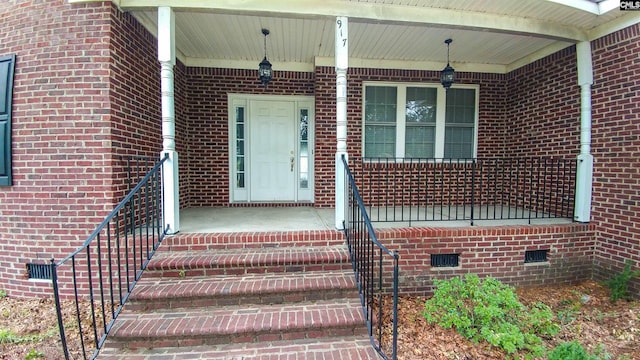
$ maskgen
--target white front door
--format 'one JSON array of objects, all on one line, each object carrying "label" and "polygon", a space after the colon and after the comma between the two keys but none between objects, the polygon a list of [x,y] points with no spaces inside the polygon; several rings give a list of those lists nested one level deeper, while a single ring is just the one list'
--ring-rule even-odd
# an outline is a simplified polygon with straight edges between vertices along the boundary
[{"label": "white front door", "polygon": [[249,106],[250,117],[249,121],[250,137],[249,149],[250,167],[249,177],[250,189],[250,200],[255,201],[264,201],[271,202],[296,201],[296,136],[295,103],[290,101],[275,101],[251,100]]}]

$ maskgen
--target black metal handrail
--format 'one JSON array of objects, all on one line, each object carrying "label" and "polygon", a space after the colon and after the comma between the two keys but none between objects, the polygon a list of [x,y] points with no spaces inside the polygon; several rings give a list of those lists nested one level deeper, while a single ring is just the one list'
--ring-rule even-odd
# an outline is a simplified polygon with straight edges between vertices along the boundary
[{"label": "black metal handrail", "polygon": [[[75,354],[74,358],[95,359],[103,345],[109,332],[136,284],[166,234],[167,230],[162,228],[163,224],[162,212],[163,196],[161,180],[162,164],[169,158],[166,156],[158,162],[152,168],[90,235],[81,247],[57,263],[52,258],[51,269],[54,296],[63,352],[66,359],[70,359],[67,330],[76,330],[81,354]],[[64,311],[61,304],[63,298],[71,298],[73,309]]]},{"label": "black metal handrail", "polygon": [[[373,346],[384,359],[397,359],[398,292],[399,282],[398,264],[399,256],[397,252],[392,252],[379,242],[359,192],[354,178],[343,155],[342,159],[344,166],[348,189],[348,218],[343,225],[345,234],[358,288],[369,335]],[[383,333],[391,331],[391,343],[386,343]],[[383,301],[385,296],[392,296],[392,303],[389,310],[387,302]],[[391,318],[391,324],[388,323],[389,314]],[[391,355],[387,355],[390,349]],[[391,278],[386,276],[392,274]]]},{"label": "black metal handrail", "polygon": [[354,160],[354,172],[373,222],[408,222],[410,227],[412,222],[457,220],[469,221],[473,225],[475,220],[527,220],[530,224],[532,219],[559,218],[573,219],[576,176],[576,159],[568,159],[547,157],[531,158],[476,158],[472,159],[392,158],[361,158]]}]

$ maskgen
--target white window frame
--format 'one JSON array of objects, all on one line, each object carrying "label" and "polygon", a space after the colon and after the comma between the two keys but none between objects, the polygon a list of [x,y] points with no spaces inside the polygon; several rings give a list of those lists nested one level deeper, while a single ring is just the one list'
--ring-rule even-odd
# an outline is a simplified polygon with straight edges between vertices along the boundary
[{"label": "white window frame", "polygon": [[[403,159],[405,152],[406,115],[406,89],[409,87],[421,87],[436,88],[437,92],[436,115],[435,139],[434,159],[442,159],[444,156],[445,134],[446,92],[442,85],[438,83],[421,83],[399,82],[363,82],[362,93],[362,122],[361,126],[362,136],[362,140],[361,149],[363,156],[366,156],[365,151],[365,117],[365,110],[366,88],[369,86],[392,87],[396,87],[397,91],[396,132],[396,145],[395,154],[397,159]],[[471,89],[475,90],[475,106],[472,157],[477,158],[479,112],[479,85],[469,84],[453,84],[452,89]]]}]

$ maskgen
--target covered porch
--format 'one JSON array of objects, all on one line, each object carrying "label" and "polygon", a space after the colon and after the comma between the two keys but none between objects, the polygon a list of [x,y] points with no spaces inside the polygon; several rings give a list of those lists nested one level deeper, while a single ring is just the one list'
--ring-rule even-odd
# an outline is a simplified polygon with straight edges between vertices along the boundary
[{"label": "covered porch", "polygon": [[[345,194],[340,156],[349,154],[349,158],[369,157],[449,159],[503,157],[556,156],[576,160],[576,190],[572,197],[575,221],[590,222],[592,157],[590,153],[591,89],[591,40],[628,25],[636,17],[616,11],[614,1],[566,3],[542,0],[535,8],[505,1],[496,3],[493,10],[459,1],[442,6],[431,5],[407,6],[398,1],[381,2],[334,1],[322,4],[257,3],[231,4],[189,4],[181,1],[174,6],[123,0],[119,5],[156,37],[161,73],[163,153],[170,155],[164,170],[165,206],[164,219],[170,233],[181,233],[181,208],[252,206],[264,201],[309,203],[320,208],[335,207],[333,228],[340,228],[344,217],[342,200]],[[272,62],[268,77],[257,77],[257,65],[268,58]],[[456,68],[454,83],[442,81],[442,68]],[[531,100],[532,92],[550,87],[559,92]],[[557,84],[558,75],[576,67],[578,71]],[[543,72],[530,70],[534,63],[548,63]],[[283,116],[263,115],[263,110],[282,111]],[[528,76],[538,74],[534,82]]]},{"label": "covered porch", "polygon": [[[185,208],[180,210],[181,234],[206,233],[264,232],[309,231],[336,231],[334,224],[335,208],[317,208],[309,206],[288,206],[286,207],[199,207]],[[470,227],[470,219],[424,220],[390,222],[385,220],[391,217],[391,212],[399,219],[405,214],[413,213],[420,214],[419,218],[433,219],[438,213],[442,213],[441,209],[431,207],[427,209],[415,207],[400,207],[393,209],[369,208],[369,212],[376,229],[397,229],[411,227]],[[491,207],[478,208],[478,213],[485,212],[489,214],[495,214],[495,218],[490,220],[476,220],[474,225],[484,227],[497,227],[509,225],[530,225],[568,224],[574,221],[570,218],[558,217],[541,217],[537,218],[524,209]],[[519,218],[508,218],[508,214],[519,214]],[[453,212],[461,213],[463,210],[456,207]]]}]

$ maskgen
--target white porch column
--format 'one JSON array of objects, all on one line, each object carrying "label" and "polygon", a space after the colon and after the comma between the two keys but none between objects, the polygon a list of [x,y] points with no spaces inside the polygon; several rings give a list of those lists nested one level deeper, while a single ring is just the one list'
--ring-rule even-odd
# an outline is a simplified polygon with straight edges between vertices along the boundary
[{"label": "white porch column", "polygon": [[175,65],[175,16],[171,7],[158,7],[158,59],[161,65],[161,95],[163,148],[161,158],[168,154],[168,159],[164,162],[162,170],[164,199],[163,220],[165,228],[169,227],[168,234],[174,234],[179,231],[179,200],[178,155],[175,149],[175,118],[174,95],[174,73],[173,69]]},{"label": "white porch column", "polygon": [[581,88],[581,116],[580,139],[580,153],[577,159],[576,192],[574,214],[574,220],[580,222],[590,222],[590,217],[592,190],[593,166],[593,157],[591,153],[591,126],[592,122],[591,115],[591,86],[593,83],[593,77],[592,58],[590,42],[586,41],[578,43],[576,47],[577,51],[578,83]]},{"label": "white porch column", "polygon": [[343,154],[348,160],[347,153],[347,78],[346,76],[348,67],[348,17],[337,17],[335,31],[336,91],[336,125],[337,139],[336,164],[335,211],[335,225],[337,229],[343,229],[343,221],[347,220],[348,203],[347,198],[347,188],[344,165],[342,159]]}]

